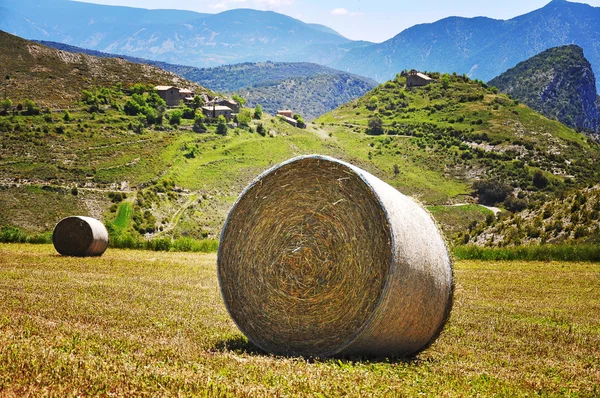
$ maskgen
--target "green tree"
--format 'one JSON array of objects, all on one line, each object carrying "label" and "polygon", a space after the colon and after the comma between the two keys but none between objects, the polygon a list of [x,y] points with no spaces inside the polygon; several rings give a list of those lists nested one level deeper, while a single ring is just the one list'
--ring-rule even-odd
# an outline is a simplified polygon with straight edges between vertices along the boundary
[{"label": "green tree", "polygon": [[35,102],[29,99],[25,99],[23,103],[23,107],[25,108],[25,114],[30,115],[34,115],[39,114],[39,110],[36,105]]},{"label": "green tree", "polygon": [[261,106],[259,105],[261,104],[257,104],[255,107],[254,112],[254,118],[260,120],[262,117],[263,111]]},{"label": "green tree", "polygon": [[261,136],[265,136],[266,135],[266,131],[262,123],[259,123],[257,127],[257,133],[261,135]]},{"label": "green tree", "polygon": [[449,88],[450,84],[450,78],[448,74],[444,74],[441,79],[442,87],[445,89]]},{"label": "green tree", "polygon": [[232,97],[233,100],[236,101],[242,108],[245,105],[246,101],[245,99],[237,94],[234,94]]},{"label": "green tree", "polygon": [[242,108],[237,116],[238,122],[240,126],[249,126],[252,117],[252,113],[250,109],[246,108]]},{"label": "green tree", "polygon": [[301,115],[297,114],[294,114],[293,118],[297,121],[297,127],[300,128],[306,128],[306,124],[305,124],[304,120]]},{"label": "green tree", "polygon": [[72,117],[68,111],[65,111],[63,115],[63,120],[66,122],[68,122],[72,120]]},{"label": "green tree", "polygon": [[508,185],[499,181],[493,180],[481,180],[477,181],[473,184],[473,188],[476,192],[478,196],[478,202],[485,205],[494,205],[501,202],[505,201],[507,197],[511,194],[513,188]]},{"label": "green tree", "polygon": [[536,170],[533,177],[533,182],[534,186],[540,189],[542,189],[548,186],[549,182],[548,178],[545,176],[541,170]]},{"label": "green tree", "polygon": [[182,113],[182,117],[185,119],[195,119],[195,109],[185,106],[183,109]]},{"label": "green tree", "polygon": [[152,91],[148,96],[145,101],[148,105],[160,111],[160,110],[165,108],[166,106],[166,102],[160,97],[156,91]]},{"label": "green tree", "polygon": [[146,100],[142,94],[134,93],[130,98],[141,106],[145,106],[147,105]]},{"label": "green tree", "polygon": [[201,96],[197,95],[198,96],[195,96],[191,104],[193,109],[195,110],[203,106],[204,104],[204,102]]},{"label": "green tree", "polygon": [[225,136],[225,134],[226,136],[228,131],[227,122],[224,116],[222,115],[220,115],[217,119],[218,122],[216,132],[218,133],[217,134]]},{"label": "green tree", "polygon": [[205,125],[204,124],[204,115],[202,114],[197,114],[195,118],[193,127],[192,128],[193,131],[199,133],[206,132],[207,130]]},{"label": "green tree", "polygon": [[139,103],[131,99],[126,102],[124,109],[123,109],[126,115],[135,116],[142,112],[142,108]]},{"label": "green tree", "polygon": [[373,95],[369,100],[369,104],[368,108],[371,110],[376,109],[378,105],[379,101],[378,97],[375,95]]},{"label": "green tree", "polygon": [[181,110],[178,109],[171,112],[170,115],[169,123],[172,125],[179,125],[181,124],[182,114],[183,114]]},{"label": "green tree", "polygon": [[162,115],[159,115],[158,111],[156,109],[149,107],[145,107],[143,111],[145,115],[145,120],[148,125],[153,124],[161,124],[162,122]]},{"label": "green tree", "polygon": [[370,134],[379,135],[379,134],[383,134],[383,122],[381,118],[377,116],[374,116],[368,119],[368,130]]},{"label": "green tree", "polygon": [[82,93],[82,102],[85,104],[91,106],[88,110],[89,113],[96,112],[100,109],[99,108],[100,101],[97,95],[96,95],[92,92],[87,90],[83,90]]},{"label": "green tree", "polygon": [[140,94],[140,95],[147,91],[148,91],[149,87],[147,85],[139,84],[134,84],[131,88],[132,95],[133,94]]},{"label": "green tree", "polygon": [[9,112],[8,111],[12,106],[13,105],[12,100],[11,100],[7,98],[3,100],[2,100],[0,104],[4,112],[5,113]]}]

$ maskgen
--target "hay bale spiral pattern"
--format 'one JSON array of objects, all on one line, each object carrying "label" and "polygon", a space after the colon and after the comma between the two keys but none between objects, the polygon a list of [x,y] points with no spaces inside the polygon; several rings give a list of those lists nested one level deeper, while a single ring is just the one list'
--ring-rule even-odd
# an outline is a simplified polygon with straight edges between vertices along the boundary
[{"label": "hay bale spiral pattern", "polygon": [[[231,211],[222,232],[218,258],[218,272],[221,289],[227,308],[237,325],[252,342],[265,351],[284,355],[329,356],[339,354],[393,355],[411,355],[430,344],[441,330],[450,312],[452,289],[452,269],[443,240],[431,218],[417,205],[386,184],[361,169],[332,158],[312,155],[293,159],[275,167],[257,178],[242,194]],[[421,245],[422,250],[436,250],[434,257],[419,253],[416,259],[409,258],[404,246],[419,242],[398,242],[400,230],[394,225],[405,222],[415,210],[430,222],[420,226],[422,216],[409,228],[420,228],[433,235],[434,245]],[[420,288],[406,284],[420,283],[426,294],[417,292]],[[398,207],[407,214],[397,214]]]}]

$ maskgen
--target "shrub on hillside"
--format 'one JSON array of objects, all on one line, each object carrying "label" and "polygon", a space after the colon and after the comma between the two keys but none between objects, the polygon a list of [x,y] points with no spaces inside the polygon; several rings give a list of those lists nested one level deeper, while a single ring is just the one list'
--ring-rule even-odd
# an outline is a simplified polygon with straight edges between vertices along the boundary
[{"label": "shrub on hillside", "polygon": [[225,117],[221,115],[221,116],[218,117],[218,122],[217,126],[216,133],[223,136],[227,135],[228,129]]},{"label": "shrub on hillside", "polygon": [[473,188],[478,197],[478,202],[485,205],[494,205],[503,202],[508,196],[512,192],[512,188],[506,184],[499,181],[489,180],[482,180],[474,183]]},{"label": "shrub on hillside", "polygon": [[520,199],[512,195],[509,195],[504,201],[504,207],[508,210],[514,212],[518,212],[526,209],[528,204],[526,200],[522,199]]},{"label": "shrub on hillside", "polygon": [[183,108],[182,114],[182,118],[191,120],[195,118],[195,110],[186,106],[186,107]]},{"label": "shrub on hillside", "polygon": [[207,131],[206,127],[204,123],[204,118],[202,114],[198,114],[195,118],[194,123],[192,130],[197,133],[202,133]]},{"label": "shrub on hillside", "polygon": [[374,116],[368,119],[368,133],[371,134],[375,135],[379,135],[384,133],[383,126],[383,121],[378,116]]},{"label": "shrub on hillside", "polygon": [[545,176],[541,170],[536,170],[533,177],[533,185],[538,188],[542,189],[548,186],[549,182],[547,177]]},{"label": "shrub on hillside", "polygon": [[169,123],[172,125],[180,125],[183,113],[181,110],[174,110],[174,111],[170,113]]}]

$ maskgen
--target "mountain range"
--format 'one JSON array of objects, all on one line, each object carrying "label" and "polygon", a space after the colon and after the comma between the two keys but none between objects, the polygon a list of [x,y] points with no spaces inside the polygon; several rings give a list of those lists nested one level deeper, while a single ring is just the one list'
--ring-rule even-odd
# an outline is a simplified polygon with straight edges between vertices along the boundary
[{"label": "mountain range", "polygon": [[330,66],[382,80],[391,78],[399,71],[408,68],[446,72],[465,73],[471,77],[487,81],[519,63],[549,48],[570,44],[576,44],[583,48],[596,73],[600,70],[600,8],[559,0],[554,0],[542,8],[508,20],[496,20],[484,17],[470,18],[449,17],[430,24],[422,24],[407,29],[391,39],[382,43],[349,51],[342,59],[333,62]]},{"label": "mountain range", "polygon": [[449,17],[433,23],[416,25],[379,44],[350,40],[322,25],[309,24],[281,14],[245,9],[238,9],[215,14],[204,14],[186,11],[164,10],[148,10],[74,2],[65,0],[4,0],[0,8],[0,29],[25,38],[54,41],[91,49],[199,67],[205,67],[244,62],[275,61],[296,61],[313,62],[383,81],[391,78],[404,69],[465,73],[470,77],[488,81],[520,62],[549,48],[575,43],[583,48],[595,72],[600,69],[600,8],[578,3],[556,0],[537,10],[508,20],[497,20],[483,17],[471,18]]},{"label": "mountain range", "polygon": [[305,23],[293,18],[273,12],[244,9],[231,10],[217,14],[203,14],[187,11],[165,10],[148,10],[125,7],[109,6],[63,0],[5,0],[0,7],[0,29],[24,38],[55,41],[110,53],[116,53],[174,63],[205,67],[247,61],[275,60],[301,58],[297,53],[314,44],[333,45],[342,45],[352,42],[325,26]]},{"label": "mountain range", "polygon": [[337,70],[317,64],[304,62],[275,62],[245,63],[209,68],[199,68],[128,56],[124,56],[86,49],[61,43],[46,41],[36,41],[43,45],[65,51],[90,55],[102,58],[122,58],[131,62],[153,65],[218,92],[228,94],[239,93],[248,101],[247,106],[253,107],[260,104],[266,112],[273,114],[282,109],[291,109],[309,121],[343,104],[363,95],[377,85],[376,81],[365,77]]}]

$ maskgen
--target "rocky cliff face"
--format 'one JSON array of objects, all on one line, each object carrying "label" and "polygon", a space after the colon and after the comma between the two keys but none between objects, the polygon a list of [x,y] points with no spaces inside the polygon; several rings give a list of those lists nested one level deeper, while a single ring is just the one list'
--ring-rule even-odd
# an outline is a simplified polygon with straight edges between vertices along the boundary
[{"label": "rocky cliff face", "polygon": [[596,85],[596,80],[589,61],[584,57],[583,51],[580,47],[572,45],[549,49],[521,63],[488,83],[497,87],[502,91],[520,100],[532,108],[549,117],[554,118],[571,127],[596,134],[600,132],[600,111]]}]

